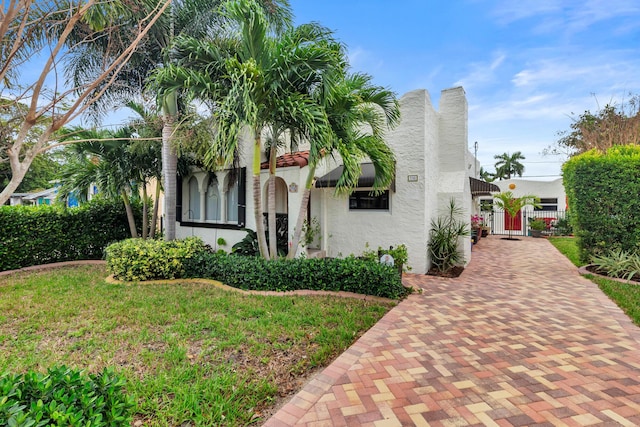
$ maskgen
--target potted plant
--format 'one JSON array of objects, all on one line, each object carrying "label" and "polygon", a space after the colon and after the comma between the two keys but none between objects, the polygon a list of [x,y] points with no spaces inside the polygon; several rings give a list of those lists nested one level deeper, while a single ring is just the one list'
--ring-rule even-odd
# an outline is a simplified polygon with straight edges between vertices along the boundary
[{"label": "potted plant", "polygon": [[546,230],[547,226],[546,222],[544,219],[538,218],[529,218],[529,226],[531,230],[531,236],[534,237],[540,237],[542,236],[542,232]]},{"label": "potted plant", "polygon": [[478,215],[476,214],[475,214],[471,216],[471,223],[472,241],[474,236],[475,236],[474,244],[478,242],[480,238],[486,236],[482,234],[483,227],[483,223],[484,219]]}]

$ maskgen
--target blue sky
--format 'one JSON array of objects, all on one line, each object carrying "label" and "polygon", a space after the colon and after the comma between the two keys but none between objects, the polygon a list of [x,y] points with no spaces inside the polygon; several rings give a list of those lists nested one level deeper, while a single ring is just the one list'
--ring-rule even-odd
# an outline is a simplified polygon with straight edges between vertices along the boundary
[{"label": "blue sky", "polygon": [[478,141],[478,158],[485,169],[494,170],[494,154],[521,151],[525,156],[525,177],[548,179],[559,175],[563,158],[541,155],[542,150],[557,141],[557,132],[569,129],[572,113],[579,114],[587,110],[594,112],[607,103],[619,103],[640,92],[640,0],[453,0],[447,1],[425,0],[290,0],[297,24],[315,21],[335,31],[336,37],[347,46],[353,70],[369,73],[376,83],[394,90],[399,96],[413,89],[423,88],[428,90],[437,110],[440,90],[463,85],[469,102],[469,147],[473,153],[474,141]]}]

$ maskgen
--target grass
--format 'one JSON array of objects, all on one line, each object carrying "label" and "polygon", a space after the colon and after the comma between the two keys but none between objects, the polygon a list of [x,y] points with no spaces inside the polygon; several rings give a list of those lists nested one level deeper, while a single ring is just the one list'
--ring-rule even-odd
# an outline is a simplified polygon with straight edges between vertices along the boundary
[{"label": "grass", "polygon": [[62,364],[95,372],[110,365],[127,378],[127,391],[136,397],[138,404],[136,419],[153,426],[188,425],[243,425],[262,422],[278,398],[298,389],[311,371],[329,363],[383,316],[394,304],[333,297],[286,297],[248,296],[198,284],[166,285],[132,284],[107,284],[103,281],[107,274],[102,266],[85,266],[32,273],[22,273],[0,278],[0,372],[45,371],[47,367]]},{"label": "grass", "polygon": [[579,251],[574,237],[550,237],[549,241],[564,255],[575,265],[579,267],[583,265],[580,260]]},{"label": "grass", "polygon": [[[640,285],[636,284],[623,283],[592,275],[586,275],[585,277],[596,283],[601,290],[624,311],[624,312],[636,325],[640,326]],[[561,237],[552,237],[549,240],[555,247],[577,266],[583,265],[579,261],[577,244],[573,238]]]}]

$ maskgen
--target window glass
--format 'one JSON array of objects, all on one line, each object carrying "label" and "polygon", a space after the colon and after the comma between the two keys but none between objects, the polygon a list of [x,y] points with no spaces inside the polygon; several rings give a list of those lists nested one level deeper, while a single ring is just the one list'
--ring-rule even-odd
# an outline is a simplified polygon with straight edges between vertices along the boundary
[{"label": "window glass", "polygon": [[200,219],[200,196],[197,179],[194,177],[192,177],[189,182],[189,206],[188,219]]},{"label": "window glass", "polygon": [[217,179],[214,178],[210,180],[207,190],[206,197],[206,220],[220,220],[220,198]]},{"label": "window glass", "polygon": [[354,191],[349,197],[349,210],[389,210],[389,189],[379,195],[375,195],[370,191]]},{"label": "window glass", "polygon": [[226,206],[227,222],[238,222],[238,188],[237,181],[229,185],[226,194]]}]

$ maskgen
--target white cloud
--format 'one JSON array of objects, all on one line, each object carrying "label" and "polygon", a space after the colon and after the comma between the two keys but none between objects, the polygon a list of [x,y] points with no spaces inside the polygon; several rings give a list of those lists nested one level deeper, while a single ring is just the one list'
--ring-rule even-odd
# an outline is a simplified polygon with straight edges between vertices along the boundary
[{"label": "white cloud", "polygon": [[466,76],[455,82],[453,86],[462,86],[466,88],[470,88],[495,81],[497,72],[507,57],[505,53],[500,51],[498,51],[493,53],[493,57],[489,63],[474,63],[470,64],[472,71]]}]

